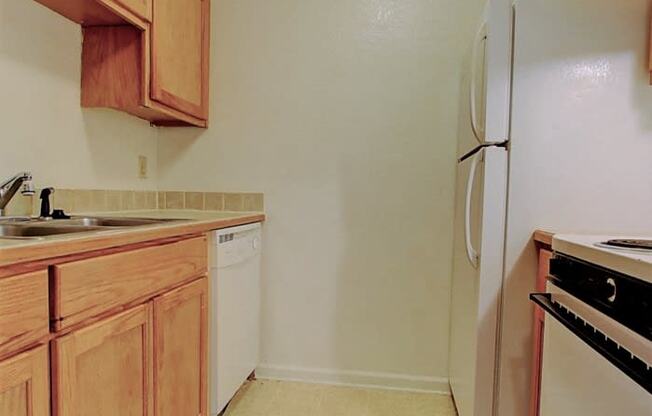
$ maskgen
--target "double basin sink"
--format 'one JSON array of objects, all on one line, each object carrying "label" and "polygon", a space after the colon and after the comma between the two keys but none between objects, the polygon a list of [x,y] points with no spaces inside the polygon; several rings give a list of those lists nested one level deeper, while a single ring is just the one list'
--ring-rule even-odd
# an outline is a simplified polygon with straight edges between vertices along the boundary
[{"label": "double basin sink", "polygon": [[47,219],[20,217],[8,218],[0,217],[0,239],[14,239],[23,240],[42,239],[48,237],[70,234],[117,229],[132,227],[147,226],[171,222],[180,220],[170,219],[136,218],[106,217],[73,217],[69,219]]}]

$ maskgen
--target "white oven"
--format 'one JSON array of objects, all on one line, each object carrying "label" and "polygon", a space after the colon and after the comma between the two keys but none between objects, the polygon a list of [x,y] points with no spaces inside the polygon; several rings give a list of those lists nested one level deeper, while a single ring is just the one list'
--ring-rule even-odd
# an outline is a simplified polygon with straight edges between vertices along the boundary
[{"label": "white oven", "polygon": [[541,385],[540,416],[652,416],[652,283],[634,278],[572,257],[557,253],[552,260],[547,293],[531,295],[531,299],[546,312]]}]

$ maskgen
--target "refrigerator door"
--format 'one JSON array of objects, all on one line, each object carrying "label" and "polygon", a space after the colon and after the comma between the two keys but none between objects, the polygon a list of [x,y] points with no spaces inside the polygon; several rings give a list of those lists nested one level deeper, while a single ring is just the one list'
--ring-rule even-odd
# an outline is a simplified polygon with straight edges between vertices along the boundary
[{"label": "refrigerator door", "polygon": [[[508,151],[500,147],[488,147],[473,157],[458,164],[456,194],[455,230],[451,309],[450,365],[449,376],[452,393],[460,416],[493,416],[497,392],[495,388],[495,371],[497,367],[497,346],[499,339],[500,305],[503,275],[503,262],[507,199]],[[466,83],[462,87],[462,97],[476,98],[476,115],[471,117],[472,107],[465,98],[461,100],[458,133],[458,154],[462,155],[478,145],[478,132],[485,132],[480,138],[486,143],[502,142],[508,139],[510,111],[512,0],[489,0],[486,10],[486,30],[487,35],[485,47],[474,46],[474,50],[487,51],[482,59],[475,59],[478,66],[472,71],[467,69]],[[478,89],[474,95],[468,90],[473,86]],[[474,72],[477,78],[475,82],[469,82]],[[470,120],[476,120],[475,128]],[[475,60],[469,56],[468,63]],[[486,84],[478,83],[483,78]]]}]

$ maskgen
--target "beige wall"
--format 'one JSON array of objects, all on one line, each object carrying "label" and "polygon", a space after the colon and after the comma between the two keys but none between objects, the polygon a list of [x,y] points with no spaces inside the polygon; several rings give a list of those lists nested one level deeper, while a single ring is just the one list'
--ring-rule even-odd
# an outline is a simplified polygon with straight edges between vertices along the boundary
[{"label": "beige wall", "polygon": [[451,0],[307,0],[215,0],[213,4],[211,127],[206,131],[187,129],[161,130],[159,154],[160,188],[232,191],[264,191],[268,218],[264,259],[263,374],[287,377],[430,388],[446,388],[448,353],[449,300],[457,112],[460,60],[468,35],[462,28],[474,29],[469,15],[480,3]]},{"label": "beige wall", "polygon": [[[156,129],[149,127],[148,123],[110,110],[81,110],[79,103],[81,33],[79,27],[33,1],[0,0],[0,90],[3,98],[0,103],[0,180],[22,170],[32,170],[36,186],[127,189],[156,189],[156,156],[157,152]],[[149,157],[150,174],[147,180],[138,179],[138,154]]]}]

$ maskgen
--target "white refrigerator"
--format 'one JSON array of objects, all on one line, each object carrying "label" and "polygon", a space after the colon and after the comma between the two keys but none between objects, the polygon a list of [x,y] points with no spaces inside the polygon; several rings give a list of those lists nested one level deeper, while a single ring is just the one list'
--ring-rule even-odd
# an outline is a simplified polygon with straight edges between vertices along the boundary
[{"label": "white refrigerator", "polygon": [[452,393],[460,416],[527,416],[530,397],[530,368],[532,356],[532,305],[527,296],[534,291],[537,257],[531,233],[536,229],[567,233],[638,235],[652,233],[652,163],[652,87],[649,80],[649,33],[652,4],[649,0],[514,0],[488,0],[473,48],[475,58],[468,58],[459,125],[459,157],[481,144],[508,142],[505,147],[489,146],[458,164],[451,312],[450,364],[449,375]]},{"label": "white refrigerator", "polygon": [[471,55],[467,60],[460,107],[454,250],[451,308],[450,366],[449,376],[452,393],[460,416],[487,416],[493,414],[497,349],[499,331],[504,245],[506,222],[511,85],[512,37],[512,10],[510,0],[490,0],[487,4],[473,44]]}]

